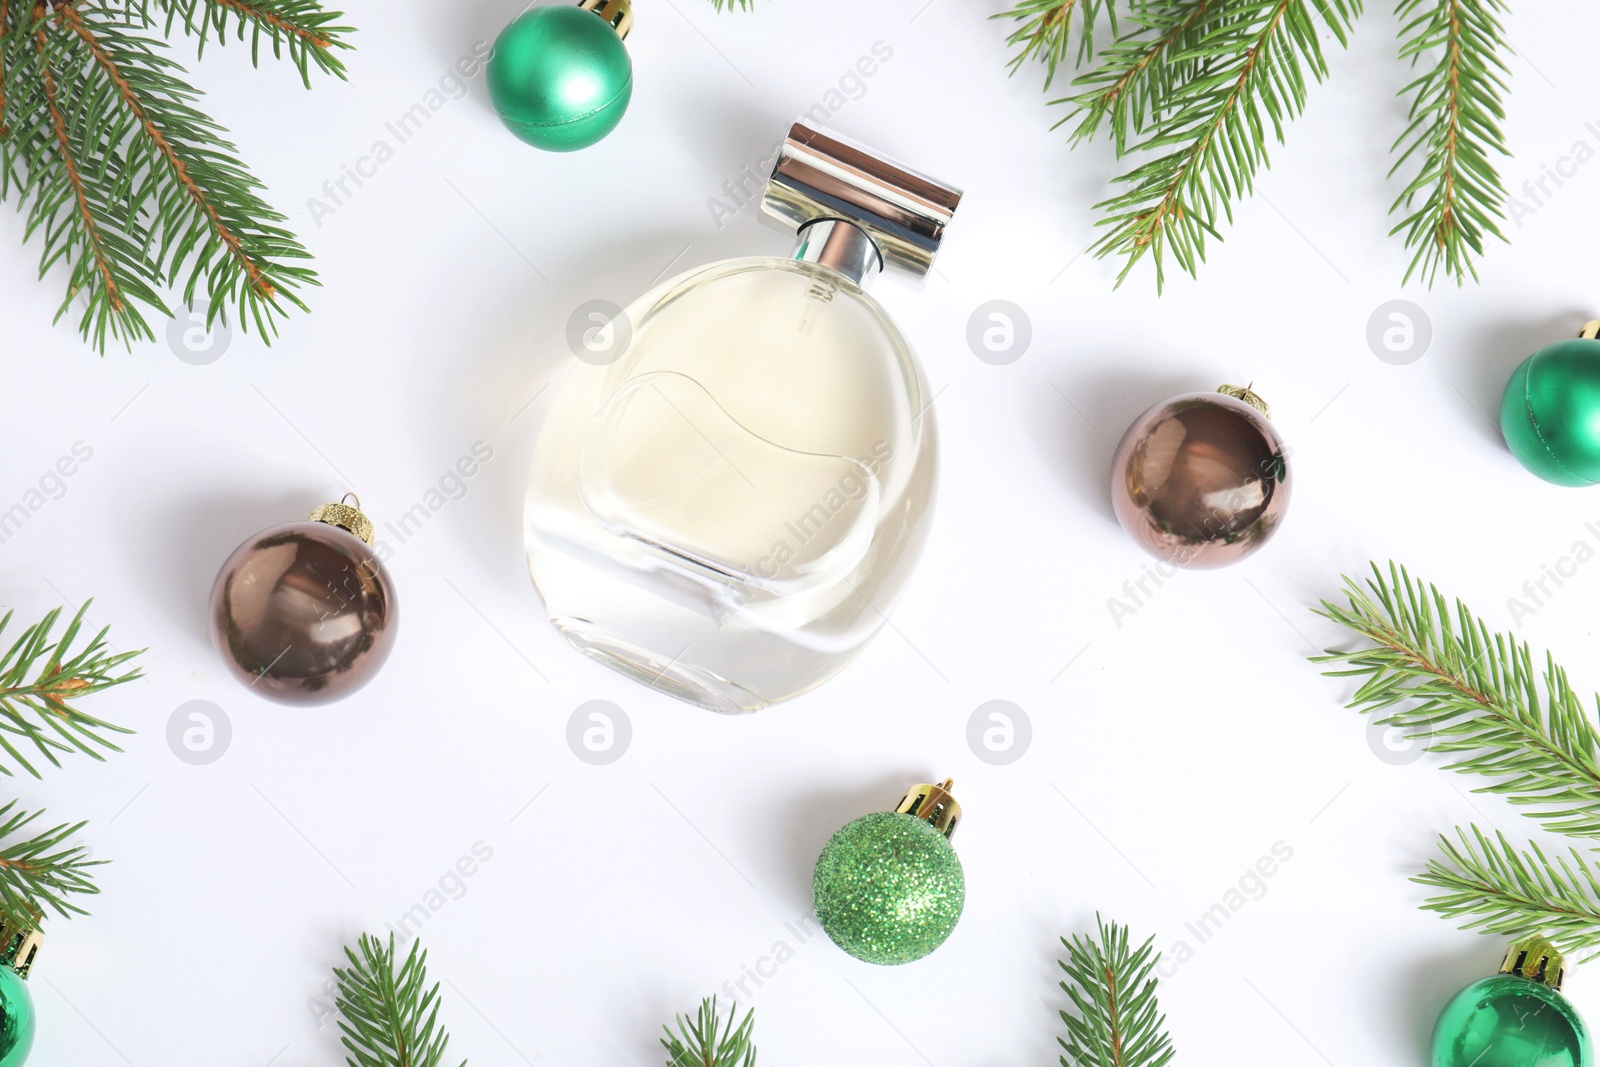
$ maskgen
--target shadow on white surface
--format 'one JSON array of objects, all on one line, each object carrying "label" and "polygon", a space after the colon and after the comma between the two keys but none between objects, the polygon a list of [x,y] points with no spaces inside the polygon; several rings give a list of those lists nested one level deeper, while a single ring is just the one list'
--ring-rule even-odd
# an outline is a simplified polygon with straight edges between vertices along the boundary
[{"label": "shadow on white surface", "polygon": [[[1181,376],[1165,373],[1119,372],[1094,371],[1082,378],[1058,384],[1056,389],[1034,391],[1032,403],[1048,408],[1048,423],[1061,427],[1046,441],[1052,453],[1045,457],[1047,466],[1059,472],[1060,479],[1082,504],[1115,526],[1110,494],[1110,480],[1115,449],[1125,430],[1141,413],[1172,396],[1210,388],[1192,374]],[[1090,366],[1123,362],[1126,357],[1084,353],[1083,363]]]}]

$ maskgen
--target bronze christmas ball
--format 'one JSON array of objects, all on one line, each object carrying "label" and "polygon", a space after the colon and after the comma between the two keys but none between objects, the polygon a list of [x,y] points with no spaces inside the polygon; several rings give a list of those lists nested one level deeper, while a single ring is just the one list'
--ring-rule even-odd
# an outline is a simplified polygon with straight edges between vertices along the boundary
[{"label": "bronze christmas ball", "polygon": [[370,546],[373,526],[359,511],[341,504],[318,507],[311,520],[273,527],[249,539],[226,560],[213,587],[210,610],[213,640],[232,674],[253,691],[277,703],[321,706],[347,697],[373,678],[391,653],[397,626],[397,603],[389,574]]},{"label": "bronze christmas ball", "polygon": [[1113,465],[1112,496],[1117,519],[1137,543],[1151,554],[1174,565],[1195,569],[1217,568],[1237,562],[1258,550],[1280,526],[1290,498],[1289,466],[1284,444],[1272,425],[1266,404],[1250,390],[1225,385],[1219,392],[1186,394],[1150,408],[1129,428],[1118,447]]}]

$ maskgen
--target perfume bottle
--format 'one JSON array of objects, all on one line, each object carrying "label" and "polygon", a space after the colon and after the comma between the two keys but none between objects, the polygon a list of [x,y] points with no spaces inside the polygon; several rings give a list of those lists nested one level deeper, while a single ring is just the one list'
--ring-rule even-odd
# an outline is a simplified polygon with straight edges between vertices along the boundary
[{"label": "perfume bottle", "polygon": [[594,347],[607,357],[580,360],[559,385],[535,449],[525,514],[525,536],[531,573],[554,625],[583,653],[665,693],[722,712],[752,711],[806,692],[843,668],[884,624],[923,547],[933,510],[937,471],[937,435],[926,382],[908,342],[863,285],[890,266],[922,278],[930,268],[962,193],[838,135],[799,121],[776,158],[762,211],[798,233],[793,255],[734,259],[690,270],[645,294],[598,331]]}]

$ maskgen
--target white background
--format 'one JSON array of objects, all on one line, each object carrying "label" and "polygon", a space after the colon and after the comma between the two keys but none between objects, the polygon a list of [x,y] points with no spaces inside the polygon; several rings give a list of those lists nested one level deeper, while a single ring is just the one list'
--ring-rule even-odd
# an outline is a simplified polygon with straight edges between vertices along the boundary
[{"label": "white background", "polygon": [[[1600,312],[1593,219],[1600,164],[1589,164],[1490,252],[1478,287],[1399,288],[1409,254],[1389,237],[1388,145],[1405,126],[1392,15],[1377,3],[1333,68],[1197,282],[1177,278],[1159,299],[1146,269],[1114,291],[1115,265],[1081,255],[1115,164],[1103,147],[1069,152],[1032,67],[1007,80],[999,0],[781,0],[719,17],[705,0],[639,0],[633,110],[610,139],[578,155],[540,155],[500,129],[478,78],[319,228],[306,203],[519,8],[518,0],[349,2],[359,33],[348,86],[322,77],[307,94],[287,64],[251,71],[245,48],[207,50],[208,102],[316,256],[324,285],[271,349],[243,335],[211,366],[185,364],[163,342],[97,357],[51,315],[65,279],[39,281],[17,217],[0,220],[1,507],[10,507],[80,439],[94,456],[0,551],[0,600],[25,620],[88,597],[119,647],[147,647],[146,680],[85,706],[138,729],[124,756],[10,781],[26,806],[90,824],[81,837],[107,860],[92,917],[53,924],[32,985],[41,1013],[38,1067],[305,1067],[343,1063],[334,1024],[317,1027],[313,1003],[344,942],[396,920],[481,840],[494,855],[422,929],[456,1056],[482,1066],[659,1064],[658,1027],[788,941],[795,952],[753,996],[763,1064],[1013,1065],[1055,1063],[1058,936],[1090,930],[1097,910],[1194,953],[1160,991],[1182,1063],[1416,1064],[1446,996],[1496,965],[1502,946],[1416,909],[1426,891],[1409,883],[1443,829],[1471,821],[1524,836],[1537,827],[1429,758],[1397,761],[1304,657],[1342,636],[1308,609],[1371,559],[1400,559],[1509,629],[1508,600],[1581,541],[1600,547],[1600,496],[1539,483],[1500,444],[1494,418],[1503,382],[1520,358]],[[894,54],[831,124],[967,190],[936,276],[921,294],[886,281],[878,291],[918,348],[937,394],[945,457],[936,530],[889,629],[844,674],[812,695],[743,719],[720,718],[657,695],[582,659],[547,625],[519,547],[522,485],[546,398],[528,402],[567,365],[567,317],[590,298],[626,302],[668,270],[789,247],[747,209],[718,229],[707,204],[881,40]],[[404,606],[400,648],[378,681],[344,704],[303,712],[262,703],[231,681],[208,644],[204,606],[216,567],[248,535],[355,488],[380,526],[411,507],[480,439],[495,458],[390,561]],[[1140,411],[1170,394],[1252,379],[1294,448],[1295,496],[1287,524],[1267,550],[1233,570],[1180,576],[1117,627],[1106,603],[1147,564],[1109,514],[1109,444]],[[808,912],[810,864],[833,829],[894,801],[909,782],[954,776],[967,818],[955,841],[970,880],[966,916],[947,946],[918,965],[879,970],[785,929]],[[1512,19],[1509,186],[1516,189],[1585,140],[1600,149],[1592,4],[1523,2]],[[1600,565],[1587,565],[1518,630],[1595,688]],[[614,700],[632,719],[632,747],[612,766],[586,766],[566,745],[567,717],[589,699]],[[995,297],[1018,302],[1032,318],[1032,347],[1010,366],[981,363],[964,341],[969,315]],[[1009,767],[983,764],[966,744],[968,717],[990,699],[1014,700],[1032,718],[1032,749]],[[1432,318],[1433,346],[1409,367],[1381,363],[1364,339],[1374,309],[1404,294]],[[210,767],[182,763],[165,741],[173,710],[195,698],[216,702],[232,721],[231,749]],[[1280,841],[1294,857],[1206,944],[1185,931]],[[1571,996],[1600,1021],[1600,983],[1580,969]]]}]

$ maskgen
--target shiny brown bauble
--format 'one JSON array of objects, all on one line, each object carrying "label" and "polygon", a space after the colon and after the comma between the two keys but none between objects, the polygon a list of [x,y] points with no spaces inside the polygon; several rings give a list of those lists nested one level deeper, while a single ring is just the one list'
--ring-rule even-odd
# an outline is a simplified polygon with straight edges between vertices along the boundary
[{"label": "shiny brown bauble", "polygon": [[273,527],[249,539],[226,560],[213,588],[210,610],[213,639],[231,673],[254,692],[277,703],[319,706],[346,698],[371,680],[389,657],[397,630],[397,604],[389,574],[369,545],[347,530],[322,522],[305,521]]},{"label": "shiny brown bauble", "polygon": [[1282,522],[1291,495],[1286,447],[1263,411],[1226,393],[1195,393],[1176,397],[1150,409],[1131,425],[1117,448],[1112,473],[1112,499],[1119,522],[1142,548],[1163,561],[1191,569],[1211,569],[1238,562],[1261,548]]}]

